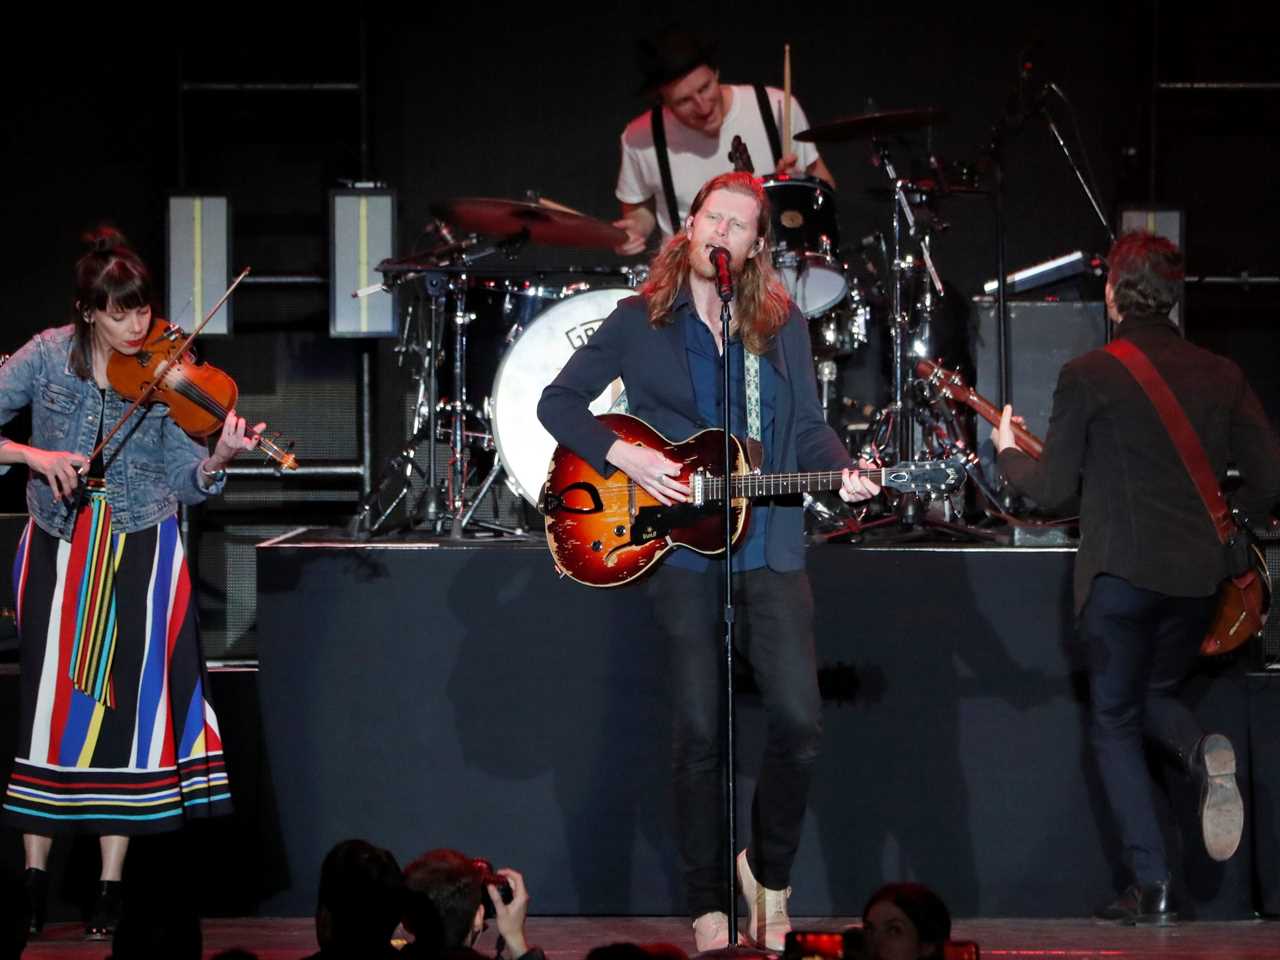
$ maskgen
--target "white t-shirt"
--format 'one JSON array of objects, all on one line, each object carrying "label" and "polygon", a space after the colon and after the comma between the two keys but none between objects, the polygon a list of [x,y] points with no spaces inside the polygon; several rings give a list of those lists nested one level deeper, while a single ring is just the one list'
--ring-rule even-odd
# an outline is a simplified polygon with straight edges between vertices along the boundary
[{"label": "white t-shirt", "polygon": [[[746,85],[732,85],[732,103],[716,137],[692,130],[678,121],[669,109],[663,108],[664,126],[677,204],[681,218],[686,217],[692,202],[701,186],[712,177],[731,171],[734,167],[728,157],[734,136],[742,136],[758,176],[775,170],[775,161],[754,88]],[[650,110],[628,123],[621,137],[622,158],[616,190],[618,201],[639,205],[654,197],[657,224],[665,236],[673,232],[654,145]],[[801,173],[820,156],[814,144],[793,141],[793,150],[798,156],[798,168]],[[766,90],[781,137],[783,91],[769,86]],[[804,111],[792,96],[791,125],[793,135],[810,127]]]}]

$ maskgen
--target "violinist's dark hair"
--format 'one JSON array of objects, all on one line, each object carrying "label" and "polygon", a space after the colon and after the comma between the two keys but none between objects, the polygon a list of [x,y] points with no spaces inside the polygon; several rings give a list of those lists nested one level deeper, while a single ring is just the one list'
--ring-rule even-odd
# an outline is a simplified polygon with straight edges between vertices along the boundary
[{"label": "violinist's dark hair", "polygon": [[92,378],[93,333],[90,317],[93,310],[116,309],[131,310],[153,305],[152,279],[149,269],[120,232],[107,225],[83,234],[82,241],[88,248],[75,264],[73,312],[74,338],[69,359],[72,371],[85,380]]}]

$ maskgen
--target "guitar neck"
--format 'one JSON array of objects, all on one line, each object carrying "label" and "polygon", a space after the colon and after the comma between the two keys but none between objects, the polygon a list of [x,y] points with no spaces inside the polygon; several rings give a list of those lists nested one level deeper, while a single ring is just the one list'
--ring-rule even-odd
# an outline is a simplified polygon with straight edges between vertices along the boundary
[{"label": "guitar neck", "polygon": [[[969,389],[966,396],[955,397],[968,406],[994,427],[999,424],[1001,417],[1001,410],[974,390]],[[1012,424],[1016,445],[1031,458],[1039,460],[1043,447],[1041,440],[1021,426]],[[955,392],[949,395],[955,396]]]},{"label": "guitar neck", "polygon": [[[732,478],[732,498],[749,498],[790,495],[814,492],[832,491],[840,488],[843,481],[843,470],[800,473],[770,474],[742,474]],[[706,499],[717,500],[722,499],[724,487],[723,477],[708,477],[705,481]],[[857,471],[883,487],[886,475],[892,472],[892,468],[871,468]]]}]

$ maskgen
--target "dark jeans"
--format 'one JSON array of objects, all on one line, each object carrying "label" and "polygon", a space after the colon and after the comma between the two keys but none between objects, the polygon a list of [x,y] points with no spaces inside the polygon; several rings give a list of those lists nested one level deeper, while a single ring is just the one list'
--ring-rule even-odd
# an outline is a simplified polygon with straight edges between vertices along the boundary
[{"label": "dark jeans", "polygon": [[1104,574],[1095,578],[1080,623],[1090,649],[1091,735],[1102,781],[1136,882],[1145,883],[1167,880],[1170,872],[1155,811],[1153,791],[1143,752],[1143,736],[1155,741],[1187,767],[1203,732],[1192,713],[1177,697],[1179,687],[1194,666],[1201,641],[1215,609],[1215,597],[1175,597],[1139,588],[1119,577]]},{"label": "dark jeans", "polygon": [[[800,834],[812,769],[819,752],[821,728],[813,634],[813,598],[806,572],[778,573],[763,568],[735,575],[735,648],[750,662],[767,715],[767,742],[753,802],[749,859],[756,879],[770,889],[787,888]],[[721,746],[724,714],[721,569],[715,563],[703,574],[668,566],[660,568],[648,582],[656,618],[668,638],[673,706],[673,775],[679,845],[685,871],[691,917],[712,911],[727,911],[722,867],[725,862]]]}]

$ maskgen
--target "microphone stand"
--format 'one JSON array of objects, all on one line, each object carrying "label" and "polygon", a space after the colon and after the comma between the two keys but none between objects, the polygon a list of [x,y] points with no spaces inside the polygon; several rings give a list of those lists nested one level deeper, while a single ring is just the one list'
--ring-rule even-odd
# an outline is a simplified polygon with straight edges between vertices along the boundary
[{"label": "microphone stand", "polygon": [[[1044,93],[1042,93],[1039,111],[1072,170],[1102,227],[1112,244],[1116,241],[1115,234],[1101,208],[1097,198],[1044,102]],[[1055,82],[1047,82],[1044,90],[1053,92],[1074,112],[1074,108],[1062,89]]]},{"label": "microphone stand", "polygon": [[726,881],[730,948],[738,947],[736,867],[737,834],[736,813],[735,663],[734,648],[733,562],[732,553],[734,535],[732,482],[735,461],[731,430],[732,421],[730,336],[732,288],[721,285],[720,294],[721,303],[722,379],[722,418],[725,491],[723,502],[723,512],[725,539],[722,567],[724,596],[723,617],[723,637],[726,703],[725,764],[723,777],[726,833]]}]

